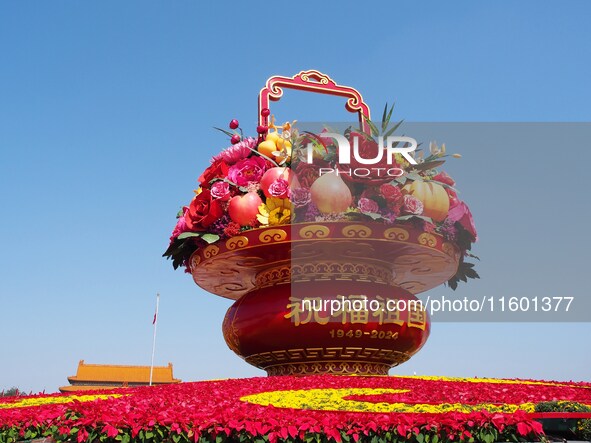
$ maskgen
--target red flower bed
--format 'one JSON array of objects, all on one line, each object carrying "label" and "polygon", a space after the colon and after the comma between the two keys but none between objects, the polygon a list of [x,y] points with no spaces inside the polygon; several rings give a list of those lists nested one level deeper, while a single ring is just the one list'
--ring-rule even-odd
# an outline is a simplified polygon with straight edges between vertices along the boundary
[{"label": "red flower bed", "polygon": [[[174,441],[270,441],[415,441],[419,443],[435,443],[442,441],[490,442],[501,440],[535,439],[542,434],[542,426],[532,418],[532,405],[545,401],[570,401],[591,405],[591,385],[586,383],[569,383],[498,380],[417,378],[413,377],[366,377],[313,376],[309,377],[273,377],[187,383],[157,387],[131,388],[99,392],[119,396],[97,399],[89,393],[74,401],[69,395],[8,398],[0,401],[0,443],[48,435],[58,441],[138,441],[147,442]],[[497,412],[494,408],[500,408],[510,412]],[[51,402],[70,401],[59,405]]]}]

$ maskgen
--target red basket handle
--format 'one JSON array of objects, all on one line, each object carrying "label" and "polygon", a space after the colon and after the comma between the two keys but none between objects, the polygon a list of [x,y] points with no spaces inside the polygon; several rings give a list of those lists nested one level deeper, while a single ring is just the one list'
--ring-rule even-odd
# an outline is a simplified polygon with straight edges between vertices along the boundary
[{"label": "red basket handle", "polygon": [[370,119],[370,110],[367,104],[365,104],[361,95],[357,90],[351,87],[339,85],[326,75],[316,70],[307,70],[299,73],[292,77],[274,76],[268,79],[264,88],[262,88],[259,94],[259,124],[263,126],[268,126],[268,116],[262,113],[262,109],[269,109],[269,105],[270,101],[277,101],[283,96],[283,88],[314,92],[322,94],[339,96],[348,98],[345,107],[350,112],[357,112],[359,115],[359,120],[361,127],[366,133],[370,133],[370,129],[366,119]]}]

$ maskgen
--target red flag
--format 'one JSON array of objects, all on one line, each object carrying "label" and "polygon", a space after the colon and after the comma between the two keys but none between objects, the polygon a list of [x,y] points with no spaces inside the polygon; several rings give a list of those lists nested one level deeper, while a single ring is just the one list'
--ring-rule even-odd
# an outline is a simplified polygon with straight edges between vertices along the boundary
[{"label": "red flag", "polygon": [[155,324],[157,319],[157,312],[155,312],[153,319],[153,324]]}]

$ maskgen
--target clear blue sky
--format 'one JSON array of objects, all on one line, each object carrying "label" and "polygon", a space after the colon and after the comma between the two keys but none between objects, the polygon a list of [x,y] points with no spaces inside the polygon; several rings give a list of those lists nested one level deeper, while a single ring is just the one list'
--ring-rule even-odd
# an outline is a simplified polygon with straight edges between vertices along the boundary
[{"label": "clear blue sky", "polygon": [[[0,12],[0,387],[55,391],[75,371],[79,358],[94,363],[149,364],[155,292],[162,294],[156,363],[174,362],[176,376],[186,380],[263,375],[236,357],[224,344],[220,326],[229,301],[207,294],[162,258],[178,207],[187,202],[210,156],[225,146],[226,140],[210,128],[237,118],[254,133],[257,92],[271,74],[291,75],[311,67],[328,73],[340,83],[356,86],[377,113],[386,100],[397,102],[397,117],[412,121],[577,121],[591,121],[591,30],[588,24],[591,8],[588,1],[552,2],[340,2],[330,7],[320,2],[278,2],[268,3],[115,1],[1,2]],[[564,149],[566,160],[546,146],[517,153],[511,161],[504,150],[463,146],[464,158],[450,167],[466,200],[472,205],[482,239],[474,251],[482,257],[481,281],[461,289],[465,295],[589,295],[587,266],[590,261],[588,173],[589,142]],[[391,372],[589,380],[591,323],[435,323],[428,345],[412,361]],[[344,111],[331,105],[310,110],[299,98],[291,102],[290,118],[340,120]]]}]

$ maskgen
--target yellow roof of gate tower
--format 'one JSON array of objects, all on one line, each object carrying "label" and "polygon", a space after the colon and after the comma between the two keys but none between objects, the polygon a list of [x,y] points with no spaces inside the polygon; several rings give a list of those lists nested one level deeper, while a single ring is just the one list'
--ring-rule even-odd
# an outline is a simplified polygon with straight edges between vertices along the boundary
[{"label": "yellow roof of gate tower", "polygon": [[[125,387],[149,385],[150,373],[150,366],[112,365],[86,364],[84,360],[80,360],[76,375],[68,377],[71,386],[65,386],[58,388],[62,392],[71,392],[102,389],[111,389],[119,387]],[[173,367],[171,362],[166,366],[154,366],[153,371],[152,383],[155,385],[162,384],[179,383],[182,381],[173,377]]]}]

